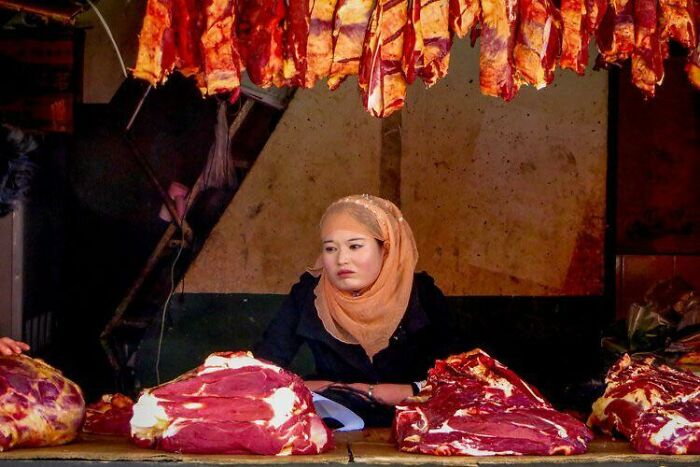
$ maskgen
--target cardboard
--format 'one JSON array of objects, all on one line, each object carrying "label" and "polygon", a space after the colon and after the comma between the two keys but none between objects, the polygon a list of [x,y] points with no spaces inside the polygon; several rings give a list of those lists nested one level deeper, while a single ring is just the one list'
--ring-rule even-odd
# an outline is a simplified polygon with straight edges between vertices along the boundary
[{"label": "cardboard", "polygon": [[700,455],[677,456],[640,454],[633,450],[626,441],[616,441],[605,439],[594,439],[589,446],[589,451],[585,454],[569,456],[487,456],[481,457],[459,456],[434,456],[399,452],[390,441],[390,431],[386,429],[367,430],[360,434],[354,434],[355,438],[350,440],[354,463],[378,465],[390,464],[395,465],[457,465],[465,467],[491,465],[512,465],[557,464],[570,465],[616,463],[657,462],[663,465],[700,465]]},{"label": "cardboard", "polygon": [[335,450],[321,455],[295,456],[218,455],[202,455],[170,453],[156,450],[139,448],[123,438],[92,435],[82,435],[79,439],[72,443],[66,445],[54,447],[19,449],[4,452],[0,452],[0,462],[10,460],[81,460],[106,462],[125,461],[158,462],[164,461],[215,464],[315,464],[348,463],[348,453],[347,444],[341,441],[337,441]]}]

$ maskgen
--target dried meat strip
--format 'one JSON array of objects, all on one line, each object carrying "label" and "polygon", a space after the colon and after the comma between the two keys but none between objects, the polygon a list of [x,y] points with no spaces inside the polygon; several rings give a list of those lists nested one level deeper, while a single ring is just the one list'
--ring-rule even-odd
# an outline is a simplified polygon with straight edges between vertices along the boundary
[{"label": "dried meat strip", "polygon": [[237,28],[241,54],[245,67],[252,82],[260,87],[268,87],[272,85],[284,85],[283,27],[287,9],[284,0],[239,0],[239,20],[237,24]]},{"label": "dried meat strip", "polygon": [[334,45],[332,63],[327,84],[331,90],[337,89],[340,84],[349,76],[358,74],[363,47],[368,28],[368,23],[376,2],[375,0],[339,0],[336,11],[333,35]]},{"label": "dried meat strip", "polygon": [[570,69],[580,75],[584,74],[589,59],[588,49],[590,34],[586,26],[586,5],[584,0],[562,0],[561,5],[562,29],[562,41],[561,54],[559,60],[561,68],[566,69]]},{"label": "dried meat strip", "polygon": [[478,22],[481,12],[481,6],[479,0],[450,0],[449,5],[449,19],[451,31],[461,38],[466,36]]},{"label": "dried meat strip", "polygon": [[234,0],[205,0],[205,28],[201,38],[203,56],[206,91],[209,95],[225,92],[232,92],[237,95],[240,85],[240,76],[242,67],[235,27],[237,14]]},{"label": "dried meat strip", "polygon": [[203,24],[202,5],[200,0],[172,0],[173,4],[173,22],[176,40],[177,56],[177,67],[181,74],[185,76],[191,76],[199,74],[202,70],[202,61],[200,42],[200,38],[203,33]]},{"label": "dried meat strip", "polygon": [[304,86],[307,67],[307,43],[309,35],[310,12],[308,0],[289,0],[287,15],[285,22],[284,41],[284,56],[283,75],[286,83],[292,86],[302,87]]},{"label": "dried meat strip", "polygon": [[135,68],[131,71],[134,77],[146,80],[151,84],[155,85],[163,81],[174,67],[176,51],[174,36],[172,29],[172,4],[170,0],[148,0],[143,23],[139,36],[139,46]]},{"label": "dried meat strip", "polygon": [[523,81],[540,89],[551,83],[554,77],[554,71],[560,47],[560,36],[561,20],[558,12],[550,0],[519,0],[519,22],[517,39],[513,54],[515,68],[519,80]]},{"label": "dried meat strip", "polygon": [[405,100],[407,82],[401,68],[404,33],[408,19],[407,14],[407,0],[379,0],[370,20],[370,27],[363,48],[358,80],[365,108],[374,116],[385,117],[402,108]]},{"label": "dried meat strip", "polygon": [[608,8],[604,15],[596,34],[596,40],[600,56],[598,60],[600,66],[606,67],[609,64],[616,64],[625,60],[630,57],[634,48],[634,29],[633,6],[632,2],[627,2],[623,10],[616,14],[615,8]]},{"label": "dried meat strip", "polygon": [[308,88],[313,87],[318,80],[328,77],[333,59],[333,21],[336,8],[337,0],[314,0],[310,15],[309,34],[307,44],[307,69],[304,86]]},{"label": "dried meat strip", "polygon": [[632,80],[635,86],[641,90],[648,97],[654,97],[656,85],[661,84],[664,76],[664,68],[663,64],[664,54],[662,50],[657,29],[657,0],[634,0],[635,32],[635,48],[632,54]]},{"label": "dried meat strip", "polygon": [[452,41],[449,25],[449,0],[420,0],[421,4],[420,13],[420,19],[423,37],[423,66],[420,72],[421,78],[427,87],[431,86],[447,74],[449,64]]},{"label": "dried meat strip", "polygon": [[424,64],[423,60],[424,48],[423,32],[420,15],[421,13],[421,0],[409,0],[408,5],[408,20],[404,38],[404,51],[402,59],[402,69],[408,84],[413,84]]},{"label": "dried meat strip", "polygon": [[662,42],[670,39],[674,40],[684,47],[691,50],[696,46],[697,36],[696,26],[694,23],[694,5],[693,0],[659,0],[659,24],[660,28],[659,32]]},{"label": "dried meat strip", "polygon": [[481,92],[486,95],[502,97],[505,101],[509,101],[514,98],[521,84],[516,80],[512,57],[516,38],[517,16],[517,0],[481,0],[482,17],[480,35],[480,82]]}]

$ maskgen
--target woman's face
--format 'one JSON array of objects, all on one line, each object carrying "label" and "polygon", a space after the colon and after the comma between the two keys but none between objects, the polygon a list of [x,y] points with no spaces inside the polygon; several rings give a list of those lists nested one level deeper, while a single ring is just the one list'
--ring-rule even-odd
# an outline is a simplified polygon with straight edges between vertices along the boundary
[{"label": "woman's face", "polygon": [[330,281],[339,290],[351,293],[360,291],[372,285],[376,280],[380,273],[383,261],[383,246],[374,238],[361,233],[345,230],[333,230],[322,239],[322,253],[323,265]]}]

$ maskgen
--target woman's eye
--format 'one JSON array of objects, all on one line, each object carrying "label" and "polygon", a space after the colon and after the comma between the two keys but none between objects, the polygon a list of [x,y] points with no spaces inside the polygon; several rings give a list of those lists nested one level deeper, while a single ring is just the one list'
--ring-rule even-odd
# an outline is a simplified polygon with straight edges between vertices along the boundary
[{"label": "woman's eye", "polygon": [[324,247],[324,251],[328,253],[331,253],[336,250],[335,249],[334,247],[327,246],[329,247]]},{"label": "woman's eye", "polygon": [[356,250],[357,249],[362,248],[363,245],[357,244],[352,244],[354,245],[350,245],[350,249]]}]

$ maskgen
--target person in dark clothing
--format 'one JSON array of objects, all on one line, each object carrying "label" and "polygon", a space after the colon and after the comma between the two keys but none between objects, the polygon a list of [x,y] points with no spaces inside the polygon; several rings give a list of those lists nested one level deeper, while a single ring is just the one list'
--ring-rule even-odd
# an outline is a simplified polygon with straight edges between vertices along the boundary
[{"label": "person in dark clothing", "polygon": [[255,354],[284,367],[288,366],[303,343],[308,343],[315,361],[316,373],[305,381],[310,390],[320,392],[341,387],[363,394],[370,400],[386,406],[393,406],[419,391],[429,369],[437,358],[445,358],[453,348],[455,339],[444,295],[427,273],[414,273],[418,255],[411,229],[396,206],[388,201],[369,195],[355,195],[338,200],[328,208],[321,221],[322,251],[314,269],[302,275],[291,291],[279,312],[267,328]]}]

